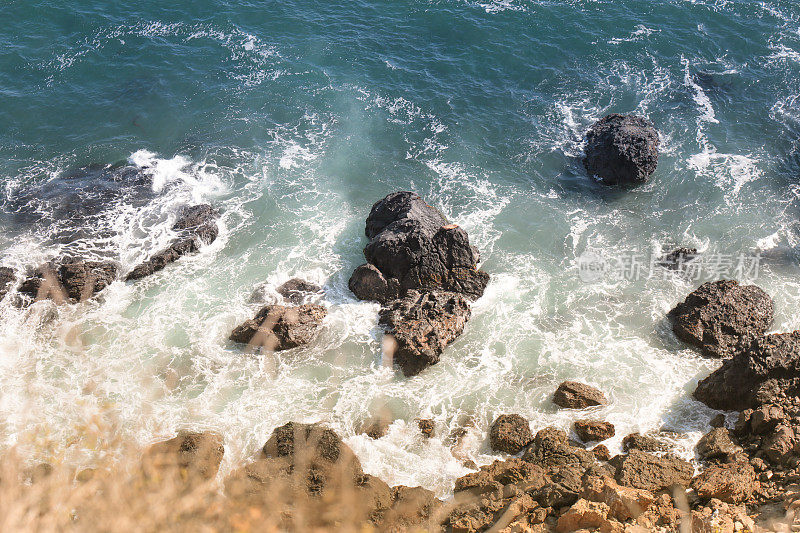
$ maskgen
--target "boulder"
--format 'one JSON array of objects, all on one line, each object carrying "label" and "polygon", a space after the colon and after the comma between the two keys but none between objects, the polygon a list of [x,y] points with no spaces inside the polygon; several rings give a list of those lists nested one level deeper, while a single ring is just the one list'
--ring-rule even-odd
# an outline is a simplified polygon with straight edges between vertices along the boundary
[{"label": "boulder", "polygon": [[111,262],[90,261],[68,258],[58,263],[53,263],[39,267],[32,276],[25,279],[19,288],[19,293],[32,300],[38,300],[48,298],[58,303],[69,302],[75,303],[89,299],[104,289],[116,279],[118,271],[117,265]]},{"label": "boulder", "polygon": [[595,462],[594,454],[590,451],[580,447],[571,445],[565,431],[552,427],[548,427],[539,431],[534,438],[533,442],[529,445],[524,454],[523,459],[546,468],[559,467],[573,465],[577,465],[584,469],[588,467]]},{"label": "boulder", "polygon": [[760,485],[757,481],[755,472],[751,465],[745,462],[737,463],[728,463],[709,466],[699,475],[692,480],[691,486],[701,499],[707,499],[715,498],[727,503],[737,504],[749,500],[755,490]]},{"label": "boulder", "polygon": [[430,438],[434,436],[435,427],[435,423],[433,419],[418,419],[418,426],[422,435],[426,438]]},{"label": "boulder", "polygon": [[581,497],[587,500],[606,504],[609,508],[609,517],[623,522],[629,519],[635,519],[647,510],[656,499],[653,494],[645,490],[621,486],[608,476],[589,476],[584,483],[584,487]]},{"label": "boulder", "polygon": [[598,460],[603,461],[608,461],[612,458],[609,449],[604,444],[599,444],[591,450],[594,455]]},{"label": "boulder", "polygon": [[479,471],[470,473],[456,480],[454,491],[459,492],[468,491],[476,495],[494,491],[499,491],[506,485],[513,484],[524,490],[535,490],[544,486],[547,481],[544,468],[518,458],[511,458],[505,461],[497,460],[489,465],[482,466]]},{"label": "boulder", "polygon": [[697,258],[698,254],[697,249],[693,248],[680,247],[663,256],[658,263],[661,266],[669,270],[679,270],[687,264]]},{"label": "boulder", "polygon": [[8,267],[0,267],[0,300],[2,300],[11,289],[12,285],[16,278],[15,272],[12,268]]},{"label": "boulder", "polygon": [[306,304],[301,306],[287,307],[279,305],[267,305],[258,312],[254,318],[245,322],[232,331],[230,337],[231,341],[262,347],[268,350],[277,351],[289,349],[308,344],[314,338],[321,323],[327,314],[326,308],[322,306],[313,304]]},{"label": "boulder", "polygon": [[604,394],[597,388],[581,383],[570,381],[565,381],[560,384],[553,396],[553,402],[560,407],[578,409],[582,409],[587,407],[607,404],[607,400]]},{"label": "boulder", "polygon": [[757,435],[761,434],[765,434],[771,431],[783,422],[787,421],[787,417],[782,407],[778,405],[767,404],[760,406],[753,410],[749,417],[749,428],[750,432]]},{"label": "boulder", "polygon": [[166,248],[157,252],[136,267],[126,276],[125,280],[129,281],[141,279],[163,269],[169,264],[176,261],[182,256],[197,253],[203,245],[211,244],[217,238],[219,230],[216,221],[219,215],[209,204],[201,204],[183,208],[172,228],[172,230],[178,233],[178,237]]},{"label": "boulder", "polygon": [[710,357],[727,357],[736,354],[752,339],[762,336],[772,326],[774,315],[774,306],[770,297],[759,287],[752,285],[741,285],[735,280],[722,280],[703,284],[667,314],[672,321],[673,330],[678,338],[700,349],[701,353]]},{"label": "boulder", "polygon": [[722,366],[698,384],[693,396],[698,400],[713,408],[723,410],[743,410],[756,407],[765,403],[772,403],[778,396],[787,395],[797,397],[800,390],[800,330],[792,333],[773,334],[754,339],[743,352],[723,362]]},{"label": "boulder", "polygon": [[516,454],[522,451],[534,438],[528,420],[517,414],[505,414],[499,416],[493,423],[490,429],[489,437],[492,450],[512,454]]},{"label": "boulder", "polygon": [[696,450],[700,458],[708,460],[716,460],[727,461],[732,459],[743,450],[731,440],[729,431],[724,428],[715,428],[702,437],[698,442],[696,446]]},{"label": "boulder", "polygon": [[587,141],[585,149],[584,166],[590,175],[599,178],[602,183],[610,185],[634,185],[646,182],[656,169],[658,158],[659,136],[652,123],[646,119],[635,115],[610,114],[595,123],[589,130],[586,137]]},{"label": "boulder", "polygon": [[725,427],[726,419],[724,414],[721,413],[716,415],[710,420],[709,425],[713,428],[718,428]]},{"label": "boulder", "polygon": [[585,442],[596,441],[600,441],[608,439],[615,435],[615,428],[613,424],[609,422],[592,420],[582,420],[574,421],[574,428],[576,433],[581,440]]},{"label": "boulder", "polygon": [[461,294],[471,299],[477,299],[482,295],[489,280],[488,274],[477,269],[479,255],[475,247],[471,246],[466,232],[455,224],[450,224],[438,210],[426,204],[420,196],[411,192],[397,192],[388,195],[374,205],[367,219],[365,233],[369,241],[364,250],[365,259],[383,275],[383,281],[369,270],[359,267],[350,282],[355,294],[360,298],[386,301],[397,287],[401,296],[410,289],[425,290],[442,290]]},{"label": "boulder", "polygon": [[631,433],[622,440],[623,450],[628,451],[632,449],[636,449],[649,452],[656,452],[667,451],[670,447],[665,443],[653,437],[636,433]]},{"label": "boulder", "polygon": [[142,465],[143,472],[147,479],[160,484],[167,482],[183,485],[193,485],[214,478],[218,472],[224,453],[224,449],[222,436],[214,432],[181,432],[178,436],[172,439],[154,444],[143,454]]},{"label": "boulder", "polygon": [[397,344],[392,357],[406,376],[414,376],[426,368],[439,362],[442,350],[462,333],[471,313],[467,300],[460,294],[436,291],[422,293],[411,290],[404,298],[397,300],[380,310],[379,321],[385,328],[386,333],[392,336]]},{"label": "boulder", "polygon": [[599,502],[588,501],[584,499],[580,499],[558,518],[556,530],[559,532],[569,533],[584,529],[591,529],[598,528],[605,522],[609,512],[609,508],[605,503]]},{"label": "boulder", "polygon": [[276,291],[289,302],[295,305],[301,305],[308,299],[314,296],[322,293],[322,288],[315,284],[299,278],[292,278],[278,287]]},{"label": "boulder", "polygon": [[354,271],[349,281],[348,286],[351,292],[360,300],[376,301],[382,303],[387,303],[400,297],[400,289],[398,281],[394,278],[387,279],[375,266],[367,263],[359,266]]},{"label": "boulder", "polygon": [[766,459],[771,463],[775,465],[787,465],[792,458],[797,462],[798,454],[798,438],[794,428],[787,424],[782,423],[764,436],[761,442],[760,449]]},{"label": "boulder", "polygon": [[634,488],[646,490],[653,493],[666,489],[674,485],[679,485],[685,487],[689,486],[694,473],[692,465],[686,461],[671,455],[657,456],[633,448],[626,456],[622,457],[617,468],[616,479],[620,484]]}]

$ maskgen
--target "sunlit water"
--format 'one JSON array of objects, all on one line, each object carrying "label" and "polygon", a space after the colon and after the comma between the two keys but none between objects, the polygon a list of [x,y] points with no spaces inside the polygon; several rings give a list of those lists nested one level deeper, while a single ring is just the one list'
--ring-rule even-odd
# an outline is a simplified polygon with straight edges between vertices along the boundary
[{"label": "sunlit water", "polygon": [[[95,453],[78,439],[91,416],[117,424],[120,439],[146,444],[187,427],[216,429],[226,436],[225,469],[254,453],[276,426],[290,420],[326,422],[342,434],[370,472],[393,484],[420,484],[446,496],[469,458],[481,465],[493,459],[485,435],[494,416],[515,411],[531,419],[533,430],[552,424],[566,429],[584,413],[557,410],[548,398],[561,380],[590,382],[607,392],[611,404],[591,413],[617,425],[613,449],[628,432],[667,429],[680,432],[679,451],[687,457],[714,412],[688,398],[696,383],[715,366],[673,338],[664,313],[701,282],[677,276],[581,282],[576,261],[586,251],[649,257],[678,245],[697,247],[708,255],[766,252],[756,282],[775,298],[777,331],[799,327],[797,138],[800,133],[800,7],[789,1],[554,1],[490,0],[294,2],[86,2],[13,0],[0,8],[0,169],[3,203],[0,263],[23,270],[67,251],[118,260],[126,271],[168,242],[175,213],[185,203],[210,202],[222,211],[220,239],[200,253],[137,283],[116,282],[96,301],[56,309],[47,301],[22,311],[4,301],[0,321],[0,437],[9,446],[34,429],[52,439],[69,461],[91,461]],[[492,280],[463,335],[444,352],[441,363],[410,379],[382,366],[377,305],[356,301],[346,288],[349,275],[362,259],[364,221],[371,204],[393,190],[414,190],[468,231]],[[312,346],[272,355],[248,355],[226,340],[232,328],[258,310],[252,291],[264,283],[268,299],[278,300],[274,287],[296,275],[323,285],[329,315]],[[610,112],[635,112],[651,118],[661,132],[661,159],[651,183],[631,191],[612,191],[587,179],[580,161],[583,134],[593,121]],[[64,175],[83,165],[123,161],[146,168],[146,182],[118,184],[102,195],[96,183],[72,183]],[[362,420],[383,408],[398,418],[385,438],[374,441],[356,432]],[[475,422],[462,446],[452,452],[444,437],[468,416]],[[416,417],[435,419],[437,437],[425,441],[415,425]]]}]

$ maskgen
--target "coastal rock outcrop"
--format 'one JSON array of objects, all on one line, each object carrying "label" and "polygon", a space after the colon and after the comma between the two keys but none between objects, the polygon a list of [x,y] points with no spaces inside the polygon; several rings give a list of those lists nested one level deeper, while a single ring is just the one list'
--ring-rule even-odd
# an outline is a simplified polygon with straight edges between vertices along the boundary
[{"label": "coastal rock outcrop", "polygon": [[145,261],[135,267],[126,277],[125,281],[138,280],[163,269],[169,264],[176,261],[182,256],[197,253],[203,245],[211,244],[217,238],[219,231],[216,221],[219,215],[213,207],[207,204],[201,204],[186,207],[182,210],[172,228],[180,235],[166,248],[154,254]]},{"label": "coastal rock outcrop", "polygon": [[655,170],[657,165],[659,140],[658,133],[652,123],[646,119],[635,115],[610,114],[595,123],[589,130],[586,136],[587,142],[585,150],[584,165],[589,174],[598,177],[602,183],[612,185],[633,185],[646,182]]},{"label": "coastal rock outcrop", "polygon": [[552,398],[554,403],[562,408],[581,409],[588,407],[603,405],[607,404],[607,400],[603,392],[596,388],[582,383],[570,381],[566,381],[561,383],[554,393]]},{"label": "coastal rock outcrop", "polygon": [[374,204],[366,222],[365,234],[370,240],[363,251],[368,264],[373,266],[383,275],[383,280],[369,268],[359,267],[354,273],[349,284],[356,297],[384,302],[394,297],[395,287],[400,297],[409,289],[424,290],[441,290],[462,294],[471,299],[480,298],[489,280],[489,275],[477,269],[479,258],[478,250],[470,244],[466,232],[457,225],[449,223],[438,210],[430,206],[418,195],[412,192],[395,192]]},{"label": "coastal rock outcrop", "polygon": [[696,399],[715,409],[728,410],[743,410],[767,403],[779,403],[779,399],[784,396],[800,396],[800,330],[792,333],[773,334],[754,339],[741,353],[723,362],[722,366],[706,378],[700,381],[694,393]]},{"label": "coastal rock outcrop", "polygon": [[214,432],[181,432],[174,438],[154,444],[144,453],[142,460],[142,468],[145,478],[162,484],[168,480],[173,483],[190,486],[212,479],[218,472],[224,453],[223,437],[219,434]]},{"label": "coastal rock outcrop", "polygon": [[56,303],[67,302],[77,302],[89,299],[104,289],[116,279],[118,271],[117,265],[111,262],[87,261],[71,258],[67,258],[60,262],[48,264],[37,268],[33,275],[24,280],[18,290],[20,294],[31,300],[37,300],[46,298],[53,299]]},{"label": "coastal rock outcrop", "polygon": [[307,304],[299,306],[289,307],[279,305],[267,305],[258,312],[253,319],[248,320],[233,330],[230,336],[230,341],[261,347],[267,350],[278,351],[290,349],[310,343],[316,334],[322,321],[327,314],[326,308],[320,305],[312,304]]},{"label": "coastal rock outcrop", "polygon": [[522,451],[534,438],[530,428],[529,422],[523,417],[517,414],[505,414],[497,417],[490,428],[489,437],[492,450],[512,454],[516,454]]},{"label": "coastal rock outcrop", "polygon": [[403,298],[390,303],[380,311],[379,322],[385,327],[386,333],[393,336],[396,346],[392,357],[406,376],[413,376],[430,366],[437,363],[444,348],[461,334],[471,314],[469,304],[465,298],[459,294],[439,291],[421,292],[412,290]]},{"label": "coastal rock outcrop", "polygon": [[759,287],[752,285],[740,285],[736,280],[722,280],[703,284],[667,314],[673,323],[673,330],[678,338],[700,349],[703,354],[712,357],[725,357],[732,356],[751,340],[761,336],[771,327],[774,317],[774,306],[770,297]]}]

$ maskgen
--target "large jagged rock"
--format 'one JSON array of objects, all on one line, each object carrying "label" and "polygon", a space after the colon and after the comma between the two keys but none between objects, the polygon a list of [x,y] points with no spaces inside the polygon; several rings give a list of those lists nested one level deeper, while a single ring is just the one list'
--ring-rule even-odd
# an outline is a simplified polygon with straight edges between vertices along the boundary
[{"label": "large jagged rock", "polygon": [[214,478],[218,472],[224,453],[223,439],[220,434],[213,432],[180,432],[177,437],[152,445],[144,454],[142,460],[142,470],[147,480],[161,484],[168,483],[191,486]]},{"label": "large jagged rock", "polygon": [[439,211],[425,203],[419,195],[411,192],[396,192],[375,203],[367,219],[365,234],[370,240],[363,251],[368,264],[373,265],[382,275],[383,279],[372,270],[364,266],[357,268],[348,285],[360,299],[375,300],[383,302],[402,295],[410,289],[425,290],[441,290],[462,294],[471,299],[477,299],[482,295],[489,280],[489,275],[477,269],[479,255],[476,248],[470,245],[466,232],[455,224],[450,224]]},{"label": "large jagged rock", "polygon": [[729,431],[724,428],[715,428],[702,437],[698,442],[696,446],[696,451],[701,458],[709,460],[717,460],[728,461],[743,450],[732,441]]},{"label": "large jagged rock", "polygon": [[715,498],[727,503],[737,504],[747,501],[759,485],[754,471],[751,465],[745,462],[739,463],[731,463],[712,465],[707,468],[691,482],[691,486],[700,498],[705,499]]},{"label": "large jagged rock", "polygon": [[689,486],[694,473],[692,465],[686,461],[671,455],[657,456],[649,453],[633,449],[625,456],[621,457],[617,466],[616,480],[623,485],[655,493],[675,485],[679,485],[685,487]]},{"label": "large jagged rock", "polygon": [[396,343],[393,358],[406,376],[414,376],[426,368],[439,362],[442,350],[462,333],[471,313],[467,300],[460,294],[436,291],[422,293],[412,290],[403,298],[395,301],[380,310],[379,321],[385,328],[386,333],[392,336]]},{"label": "large jagged rock", "polygon": [[13,269],[9,267],[0,267],[0,301],[4,298],[11,289],[16,277],[15,273]]},{"label": "large jagged rock", "polygon": [[595,123],[586,134],[587,142],[585,150],[584,165],[590,175],[598,177],[602,183],[610,185],[633,185],[646,182],[656,169],[658,158],[659,136],[652,123],[646,119],[635,115],[610,114]]},{"label": "large jagged rock", "polygon": [[533,439],[533,435],[531,431],[529,422],[523,417],[517,414],[505,414],[499,416],[493,423],[490,429],[489,435],[490,443],[492,450],[512,454],[516,454],[523,450]]},{"label": "large jagged rock", "polygon": [[111,262],[87,261],[72,258],[68,258],[61,261],[41,266],[36,270],[34,274],[23,281],[19,288],[19,293],[31,300],[38,300],[48,298],[53,300],[57,303],[66,302],[77,302],[89,299],[104,289],[116,279],[118,271],[117,265]]},{"label": "large jagged rock", "polygon": [[674,333],[684,341],[700,349],[703,354],[712,357],[727,357],[735,354],[752,339],[762,336],[772,325],[774,317],[774,306],[770,297],[759,287],[752,285],[741,285],[733,280],[722,280],[714,282],[707,282],[691,293],[686,299],[669,312]]},{"label": "large jagged rock", "polygon": [[176,261],[182,256],[197,253],[203,245],[211,244],[217,238],[219,229],[216,223],[219,214],[213,207],[207,204],[201,204],[183,208],[172,229],[180,235],[166,248],[157,252],[145,261],[135,267],[126,277],[126,281],[137,280],[143,278],[163,269],[169,264]]},{"label": "large jagged rock", "polygon": [[560,407],[578,409],[606,404],[607,400],[603,392],[596,388],[582,383],[570,381],[566,381],[561,383],[553,395],[553,402]]},{"label": "large jagged rock", "polygon": [[322,321],[327,314],[326,308],[320,305],[309,304],[292,307],[277,305],[268,305],[261,309],[253,319],[248,320],[233,330],[229,339],[235,342],[261,347],[273,351],[279,351],[309,344],[316,334]]},{"label": "large jagged rock", "polygon": [[715,409],[728,410],[743,410],[767,403],[776,403],[776,400],[785,395],[797,397],[800,393],[800,330],[792,333],[774,334],[754,339],[743,352],[723,362],[722,366],[706,378],[699,382],[694,394],[696,399]]}]

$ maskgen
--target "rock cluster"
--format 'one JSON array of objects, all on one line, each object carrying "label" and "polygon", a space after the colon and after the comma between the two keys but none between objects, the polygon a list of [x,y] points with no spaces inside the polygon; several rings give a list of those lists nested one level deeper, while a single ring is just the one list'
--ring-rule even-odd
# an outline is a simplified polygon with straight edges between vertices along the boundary
[{"label": "rock cluster", "polygon": [[118,271],[117,265],[110,262],[86,261],[69,258],[57,263],[52,263],[37,268],[33,275],[25,279],[18,289],[19,294],[29,301],[50,298],[58,303],[65,302],[73,303],[86,300],[94,296],[110,284],[116,279]]},{"label": "rock cluster", "polygon": [[429,205],[417,194],[410,192],[395,192],[375,203],[366,221],[365,233],[369,241],[363,251],[367,263],[356,268],[349,281],[349,288],[358,299],[381,302],[380,323],[397,344],[390,356],[406,376],[413,376],[439,361],[444,348],[461,334],[471,314],[469,302],[482,296],[490,276],[477,268],[480,253],[469,242],[466,232],[455,224],[450,224],[439,211]]}]

